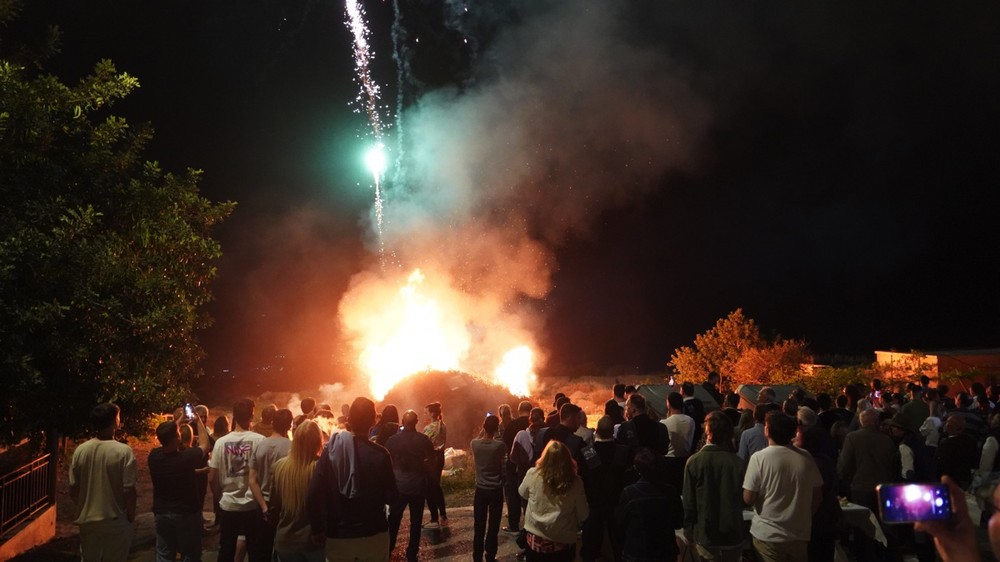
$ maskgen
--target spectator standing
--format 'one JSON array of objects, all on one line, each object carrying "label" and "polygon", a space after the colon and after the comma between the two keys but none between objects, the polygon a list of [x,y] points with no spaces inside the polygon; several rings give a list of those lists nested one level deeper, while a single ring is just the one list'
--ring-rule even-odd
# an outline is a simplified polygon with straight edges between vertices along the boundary
[{"label": "spectator standing", "polygon": [[[859,404],[859,412],[856,417],[861,429],[847,433],[838,461],[837,468],[840,481],[848,487],[851,501],[870,509],[876,514],[880,513],[875,488],[880,483],[897,481],[900,462],[898,448],[889,436],[880,430],[878,412],[870,409],[864,410]],[[857,542],[859,549],[858,558],[862,560],[873,560],[879,557],[879,548],[872,539],[858,535]],[[886,534],[891,546],[895,549],[896,543],[894,534],[890,531]]]},{"label": "spectator standing", "polygon": [[767,414],[771,411],[778,409],[776,405],[769,403],[758,404],[753,410],[754,426],[742,432],[737,453],[739,457],[745,461],[748,461],[754,453],[768,447],[768,440],[765,434],[765,419]]},{"label": "spectator standing", "polygon": [[180,450],[180,420],[165,421],[157,427],[156,434],[161,446],[150,452],[147,463],[153,487],[153,506],[156,540],[156,562],[173,562],[179,552],[184,562],[201,562],[202,506],[198,483],[199,472],[205,465],[205,460],[209,447],[208,432],[200,416],[195,415],[199,446]]},{"label": "spectator standing", "polygon": [[434,456],[434,448],[429,438],[424,434],[416,430],[418,416],[413,410],[409,410],[402,416],[402,430],[388,439],[386,446],[392,458],[395,479],[399,494],[398,498],[390,507],[389,518],[390,552],[395,548],[402,516],[404,509],[409,509],[410,521],[409,537],[406,553],[407,561],[412,562],[417,560],[419,548],[422,518],[428,486],[428,466]]},{"label": "spectator standing", "polygon": [[938,479],[946,474],[961,487],[966,490],[971,483],[972,472],[976,467],[979,459],[978,448],[974,439],[966,430],[965,417],[953,414],[946,419],[944,426],[946,437],[940,441],[937,453],[937,461],[935,467],[935,475]]},{"label": "spectator standing", "polygon": [[111,402],[94,406],[90,415],[90,424],[96,432],[95,437],[81,444],[74,450],[69,471],[70,493],[76,507],[74,521],[80,528],[80,554],[83,562],[100,561],[107,562],[126,561],[133,536],[136,505],[136,481],[137,471],[134,453],[128,445],[114,440],[114,435],[121,424],[119,407]]},{"label": "spectator standing", "polygon": [[388,525],[385,506],[392,505],[399,498],[391,461],[388,450],[368,440],[368,433],[374,423],[376,414],[374,402],[364,397],[357,397],[351,405],[348,424],[350,429],[333,434],[320,456],[310,481],[306,499],[306,504],[313,542],[325,541],[325,554],[327,562],[380,561],[388,562],[390,556]]},{"label": "spectator standing", "polygon": [[625,385],[622,383],[615,383],[612,388],[613,396],[611,400],[615,401],[620,407],[624,410],[626,404]]},{"label": "spectator standing", "polygon": [[627,401],[626,413],[627,421],[621,424],[616,435],[616,442],[629,446],[630,450],[630,456],[640,447],[647,448],[659,455],[666,455],[669,445],[669,437],[666,427],[651,418],[647,412],[647,406],[645,398],[639,393],[631,394]]},{"label": "spectator standing", "polygon": [[571,402],[572,401],[561,392],[556,394],[556,397],[554,401],[554,410],[547,415],[545,421],[545,426],[549,428],[553,428],[559,425],[561,419],[560,414],[563,405]]},{"label": "spectator standing", "polygon": [[560,423],[554,427],[547,428],[539,433],[538,440],[534,446],[534,450],[543,450],[549,441],[556,440],[566,445],[584,479],[587,467],[584,452],[585,443],[583,439],[576,435],[579,424],[579,414],[581,410],[577,405],[567,402],[562,405],[560,412]]},{"label": "spectator standing", "polygon": [[306,510],[306,497],[309,483],[322,447],[322,433],[315,421],[305,420],[296,428],[290,450],[287,456],[277,461],[274,466],[273,485],[269,502],[269,513],[277,514],[273,562],[324,562],[323,542],[313,542],[310,536],[310,525]]},{"label": "spectator standing", "polygon": [[842,517],[842,510],[837,496],[838,480],[835,458],[837,451],[829,446],[831,439],[828,431],[817,420],[817,425],[808,428],[800,424],[796,437],[796,446],[808,452],[812,457],[823,480],[822,495],[818,510],[812,515],[811,534],[807,549],[809,562],[833,562],[840,521]]},{"label": "spectator standing", "polygon": [[268,438],[273,432],[273,417],[278,408],[273,404],[267,404],[261,411],[261,419],[260,423],[254,425],[254,431]]},{"label": "spectator standing", "polygon": [[503,488],[504,468],[506,453],[503,441],[495,438],[500,422],[499,418],[489,414],[483,422],[483,437],[471,441],[470,448],[472,452],[475,466],[476,484],[473,507],[474,523],[473,558],[474,562],[482,562],[484,553],[486,562],[495,562],[498,545],[497,541],[503,504]]},{"label": "spectator standing", "polygon": [[516,492],[524,473],[520,471],[513,456],[515,439],[520,432],[527,429],[529,425],[532,407],[530,402],[523,401],[518,404],[518,416],[505,426],[502,436],[507,453],[506,476],[504,484],[507,507],[507,524],[502,530],[507,533],[515,534],[519,532],[520,528],[522,505],[520,495]]},{"label": "spectator standing", "polygon": [[586,497],[589,508],[589,516],[583,524],[581,558],[585,562],[592,562],[599,558],[602,550],[605,534],[610,538],[613,551],[618,552],[617,527],[615,523],[614,512],[623,484],[624,467],[627,461],[628,446],[616,444],[613,437],[614,423],[610,417],[604,416],[598,421],[593,448],[598,461],[588,472],[588,478],[584,481]]},{"label": "spectator standing", "polygon": [[275,463],[288,455],[292,445],[288,435],[293,421],[293,413],[287,409],[279,409],[270,415],[272,426],[270,436],[266,437],[255,447],[251,456],[250,467],[250,488],[268,524],[262,527],[260,542],[262,552],[269,553],[273,551],[277,519],[268,514],[268,504],[273,486],[273,468]]},{"label": "spectator standing", "polygon": [[574,560],[579,526],[587,519],[589,512],[583,482],[577,474],[577,468],[568,448],[559,440],[552,440],[547,444],[536,465],[528,470],[519,488],[519,493],[527,502],[525,521],[525,536],[528,548],[525,553],[527,562],[570,562]]},{"label": "spectator standing", "polygon": [[502,439],[507,427],[514,419],[512,409],[509,404],[504,403],[499,405],[497,410],[500,423],[496,436],[498,439]]},{"label": "spectator standing", "polygon": [[913,384],[910,388],[910,400],[901,407],[901,413],[905,414],[909,420],[908,427],[917,430],[930,415],[930,409],[927,403],[923,399],[924,392],[921,386]]},{"label": "spectator standing", "polygon": [[[692,443],[697,444],[701,438],[705,416],[704,405],[700,399],[695,396],[695,388],[692,382],[684,382],[681,386],[681,391],[683,398],[683,413],[694,420],[694,435]],[[688,451],[694,452],[693,448]]]},{"label": "spectator standing", "polygon": [[683,484],[685,464],[693,449],[695,434],[695,420],[683,412],[684,400],[682,396],[674,391],[667,396],[667,417],[660,422],[666,429],[669,437],[665,466],[667,482],[679,490]]},{"label": "spectator standing", "polygon": [[701,385],[705,390],[719,406],[721,409],[724,405],[723,403],[724,398],[719,389],[719,385],[721,380],[719,373],[713,371],[708,374],[705,382]]},{"label": "spectator standing", "polygon": [[397,406],[390,404],[384,407],[381,415],[377,423],[370,431],[370,439],[379,445],[385,446],[389,438],[399,432],[400,428],[400,421]]},{"label": "spectator standing", "polygon": [[683,490],[684,526],[688,540],[693,540],[695,548],[703,561],[724,562],[737,562],[741,559],[744,534],[742,487],[746,470],[746,463],[732,451],[731,442],[733,430],[728,417],[721,412],[712,412],[707,416],[705,424],[706,444],[699,452],[690,457],[684,468]]},{"label": "spectator standing", "polygon": [[583,440],[584,446],[592,446],[594,439],[595,430],[587,426],[589,420],[586,412],[581,409],[579,409],[577,413],[577,429],[574,433]]},{"label": "spectator standing", "polygon": [[424,433],[431,441],[434,448],[434,454],[429,468],[430,472],[427,501],[430,514],[430,522],[424,527],[430,529],[438,529],[442,524],[447,525],[447,519],[445,501],[441,484],[441,480],[444,463],[444,454],[446,443],[447,429],[443,419],[441,403],[435,402],[425,406],[425,411],[432,419],[424,429]]},{"label": "spectator standing", "polygon": [[639,476],[638,480],[622,490],[616,512],[616,517],[623,530],[621,557],[622,562],[652,562],[676,559],[679,554],[674,530],[683,527],[684,513],[679,491],[664,480],[663,457],[641,447],[634,456],[634,468]]},{"label": "spectator standing", "polygon": [[250,562],[269,559],[271,553],[262,551],[260,540],[263,534],[263,516],[250,488],[250,466],[254,448],[265,438],[260,434],[250,431],[255,405],[251,399],[239,399],[233,406],[233,430],[216,441],[209,464],[209,481],[215,497],[220,498],[217,516],[220,524],[219,560],[229,560],[235,556],[237,539],[241,535],[245,537]]},{"label": "spectator standing", "polygon": [[755,552],[764,562],[807,562],[812,516],[818,510],[822,497],[822,477],[810,454],[791,445],[796,433],[796,420],[776,410],[765,418],[765,433],[770,445],[750,457],[743,485],[743,497],[745,504],[753,506],[755,512],[750,527]]}]

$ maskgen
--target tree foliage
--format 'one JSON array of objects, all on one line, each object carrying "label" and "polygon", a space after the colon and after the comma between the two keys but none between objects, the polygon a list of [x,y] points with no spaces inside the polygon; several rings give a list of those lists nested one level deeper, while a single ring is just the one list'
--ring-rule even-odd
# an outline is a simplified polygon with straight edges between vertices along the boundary
[{"label": "tree foliage", "polygon": [[676,349],[669,364],[676,369],[682,380],[700,381],[705,379],[711,371],[721,375],[723,384],[734,390],[739,384],[779,384],[794,381],[801,372],[801,364],[809,359],[806,342],[795,340],[787,340],[777,337],[772,342],[763,337],[753,319],[746,317],[740,308],[718,320],[715,326],[704,333],[696,335],[693,347],[686,346]]},{"label": "tree foliage", "polygon": [[222,253],[209,231],[232,211],[234,204],[210,202],[198,194],[199,170],[168,174],[142,156],[153,132],[147,127],[134,128],[108,109],[140,85],[135,77],[117,71],[111,61],[99,61],[93,72],[73,87],[5,55],[0,61],[0,195],[4,202],[0,215],[0,394],[4,397],[0,414],[0,441],[15,441],[50,429],[74,436],[85,430],[89,408],[101,401],[112,400],[123,406],[125,422],[137,430],[149,415],[180,399],[199,370],[197,365],[203,354],[195,333],[210,322],[201,308],[213,298],[208,285],[217,272],[211,262]]}]

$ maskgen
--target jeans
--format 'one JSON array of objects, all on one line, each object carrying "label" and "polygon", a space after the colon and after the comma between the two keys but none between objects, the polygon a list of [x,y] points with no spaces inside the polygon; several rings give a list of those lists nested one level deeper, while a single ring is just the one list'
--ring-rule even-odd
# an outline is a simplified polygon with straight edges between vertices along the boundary
[{"label": "jeans", "polygon": [[257,508],[249,511],[228,511],[221,508],[218,513],[220,532],[218,560],[232,560],[235,556],[237,538],[240,534],[245,536],[247,552],[249,562],[269,561],[271,557],[271,552],[263,552],[261,541],[264,532],[264,524],[261,510]]},{"label": "jeans", "polygon": [[447,519],[444,496],[441,486],[441,475],[444,465],[444,450],[436,450],[433,455],[430,463],[430,475],[428,486],[427,503],[431,521],[438,521],[440,516],[441,519]]},{"label": "jeans", "polygon": [[156,554],[156,562],[174,562],[176,553],[181,553],[183,562],[201,562],[202,512],[190,513],[169,513],[155,514]]},{"label": "jeans", "polygon": [[473,509],[474,520],[473,561],[481,561],[485,550],[486,560],[491,561],[495,560],[498,547],[498,535],[503,504],[503,488],[488,489],[477,486],[475,490]]},{"label": "jeans", "polygon": [[425,499],[424,495],[400,494],[398,500],[390,508],[389,514],[390,554],[394,549],[397,541],[398,533],[404,509],[409,508],[410,522],[409,539],[406,551],[407,560],[413,561],[417,559],[421,535],[421,525]]},{"label": "jeans", "polygon": [[507,462],[507,478],[504,483],[504,488],[507,505],[507,510],[508,528],[515,530],[519,530],[521,522],[522,499],[518,491],[519,486],[523,478],[523,474],[519,474],[515,463]]}]

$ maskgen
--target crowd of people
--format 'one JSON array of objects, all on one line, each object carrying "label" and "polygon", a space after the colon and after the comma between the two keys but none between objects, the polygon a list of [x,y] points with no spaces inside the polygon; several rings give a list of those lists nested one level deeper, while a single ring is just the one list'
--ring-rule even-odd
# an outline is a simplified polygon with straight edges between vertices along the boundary
[{"label": "crowd of people", "polygon": [[[771,387],[762,388],[753,407],[740,409],[740,396],[720,393],[717,374],[698,386],[686,381],[666,397],[663,420],[637,388],[616,383],[595,428],[590,428],[586,411],[559,392],[549,412],[530,401],[501,406],[476,424],[482,431],[468,446],[475,472],[472,560],[496,560],[500,532],[514,537],[521,550],[517,558],[532,561],[590,561],[611,558],[627,562],[676,560],[684,548],[687,559],[737,561],[751,548],[759,560],[832,560],[839,542],[858,560],[899,559],[908,551],[922,560],[976,561],[975,526],[987,526],[995,548],[1000,547],[1000,515],[994,515],[994,483],[1000,473],[1000,409],[994,414],[999,393],[977,384],[951,398],[945,385],[931,386],[926,378],[907,384],[905,396],[874,381],[868,386],[849,385],[836,397],[799,391],[779,399]],[[410,510],[405,559],[417,561],[422,530],[449,526],[441,480],[447,434],[441,403],[426,404],[423,425],[417,412],[386,404],[379,413],[373,400],[359,396],[337,414],[307,398],[301,402],[302,414],[267,405],[255,425],[255,402],[241,398],[232,407],[232,420],[220,415],[209,434],[207,408],[180,409],[155,429],[160,445],[149,454],[158,561],[200,561],[203,526],[219,526],[219,561],[291,561],[388,560],[396,545],[404,511]],[[75,449],[70,470],[71,493],[76,502],[83,560],[126,560],[136,505],[136,462],[130,447],[113,439],[121,417],[114,403],[95,406],[91,420],[96,436]],[[841,496],[879,515],[879,484],[939,480],[951,488],[953,515],[949,522],[922,522],[912,526],[882,526],[885,544],[843,525]],[[985,509],[980,522],[969,518],[964,490],[976,490]],[[215,508],[215,521],[203,521],[203,507],[210,491]]]}]

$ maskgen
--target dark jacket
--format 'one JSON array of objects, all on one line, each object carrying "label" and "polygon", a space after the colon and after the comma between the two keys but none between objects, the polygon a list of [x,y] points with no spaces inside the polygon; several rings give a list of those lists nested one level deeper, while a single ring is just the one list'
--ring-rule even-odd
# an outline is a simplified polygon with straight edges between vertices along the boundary
[{"label": "dark jacket", "polygon": [[939,478],[943,475],[949,475],[963,490],[971,484],[971,471],[977,467],[979,458],[977,445],[975,439],[967,433],[948,437],[940,441],[937,452],[937,462],[935,470],[935,477]]},{"label": "dark jacket", "polygon": [[424,434],[414,429],[405,429],[390,437],[386,443],[386,447],[390,454],[396,481],[399,493],[414,496],[420,496],[425,494],[429,475],[428,464],[435,450],[429,438]]},{"label": "dark jacket", "polygon": [[656,562],[677,559],[678,550],[674,531],[683,525],[683,509],[679,493],[674,487],[667,485],[658,485],[641,478],[639,481],[623,489],[616,511],[616,518],[622,526],[622,560],[626,562]]},{"label": "dark jacket", "polygon": [[620,425],[616,438],[616,442],[629,446],[632,452],[639,447],[645,447],[659,455],[666,455],[669,442],[669,435],[665,425],[654,420],[647,415],[640,414]]},{"label": "dark jacket", "polygon": [[363,437],[353,436],[356,467],[354,473],[358,483],[359,491],[357,497],[349,498],[341,494],[336,471],[330,458],[329,443],[325,446],[310,481],[307,496],[307,509],[312,535],[323,533],[330,538],[359,538],[372,536],[388,530],[385,506],[394,503],[398,497],[398,493],[391,460],[387,450]]}]

